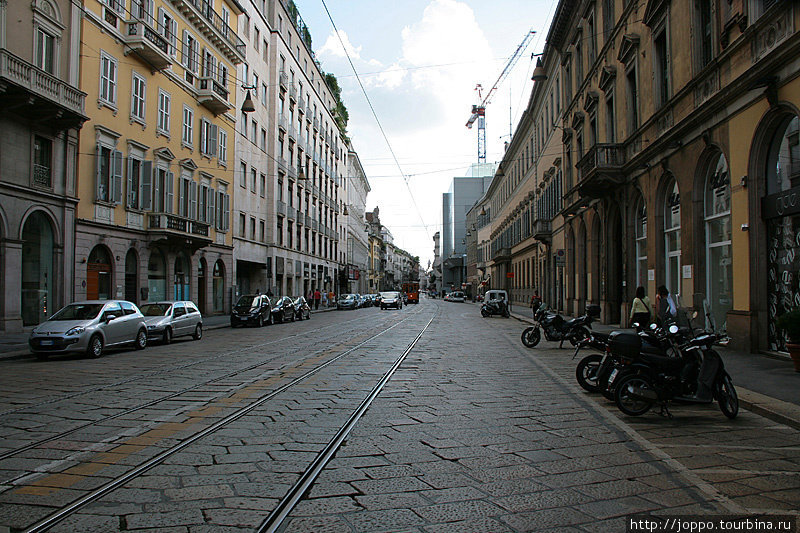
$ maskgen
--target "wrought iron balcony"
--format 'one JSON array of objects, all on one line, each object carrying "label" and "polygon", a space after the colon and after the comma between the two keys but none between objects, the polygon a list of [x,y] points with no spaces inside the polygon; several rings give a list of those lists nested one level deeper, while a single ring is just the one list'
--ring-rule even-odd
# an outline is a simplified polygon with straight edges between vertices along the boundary
[{"label": "wrought iron balcony", "polygon": [[206,0],[171,0],[169,1],[215,45],[235,64],[243,62],[245,58],[245,43],[237,35],[233,29],[224,22],[220,15],[215,12],[212,5]]},{"label": "wrought iron balcony", "polygon": [[198,249],[207,245],[212,242],[209,236],[210,230],[209,224],[189,219],[178,215],[167,213],[149,213],[147,227],[149,235],[156,241],[163,241],[167,243],[178,243],[187,244],[191,247]]},{"label": "wrought iron balcony", "polygon": [[168,41],[154,29],[154,21],[149,22],[139,19],[125,21],[127,28],[124,32],[125,43],[128,47],[125,52],[126,54],[133,53],[145,61],[145,63],[158,70],[164,69],[170,66],[173,62],[170,52],[170,45]]},{"label": "wrought iron balcony", "polygon": [[599,198],[608,194],[624,181],[624,177],[621,171],[626,159],[623,144],[596,144],[588,149],[588,152],[577,162],[578,180],[576,188],[581,196],[592,198]]},{"label": "wrought iron balcony", "polygon": [[0,47],[0,94],[2,94],[2,106],[5,111],[13,109],[17,113],[38,123],[46,121],[48,125],[57,129],[64,129],[81,126],[88,118],[84,113],[85,98],[86,94],[62,80],[50,74]]},{"label": "wrought iron balcony", "polygon": [[212,77],[202,77],[198,79],[198,94],[197,98],[199,103],[204,106],[216,115],[226,112],[233,108],[233,104],[228,101],[228,97],[229,93],[226,87],[217,81],[217,79]]}]

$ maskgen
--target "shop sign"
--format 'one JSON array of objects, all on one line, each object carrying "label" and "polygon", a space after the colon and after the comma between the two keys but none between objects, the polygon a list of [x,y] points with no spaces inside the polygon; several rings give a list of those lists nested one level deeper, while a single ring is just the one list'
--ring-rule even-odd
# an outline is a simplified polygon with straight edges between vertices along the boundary
[{"label": "shop sign", "polygon": [[762,216],[767,219],[800,214],[800,187],[795,187],[790,189],[766,196],[762,198]]}]

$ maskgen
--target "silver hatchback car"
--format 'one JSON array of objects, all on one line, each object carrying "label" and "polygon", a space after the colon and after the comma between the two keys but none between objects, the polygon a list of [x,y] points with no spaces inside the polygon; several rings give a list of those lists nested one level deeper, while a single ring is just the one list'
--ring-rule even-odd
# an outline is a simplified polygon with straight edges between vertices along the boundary
[{"label": "silver hatchback car", "polygon": [[47,320],[33,329],[29,339],[29,348],[41,359],[46,359],[50,353],[65,353],[84,352],[91,358],[101,357],[105,348],[133,344],[136,349],[144,349],[147,344],[147,331],[144,317],[134,303],[122,300],[96,300],[72,303],[64,307]]},{"label": "silver hatchback car", "polygon": [[161,301],[142,305],[140,309],[145,318],[148,338],[160,340],[167,344],[174,338],[186,335],[190,335],[196,340],[202,339],[203,323],[201,314],[194,303],[190,301]]}]

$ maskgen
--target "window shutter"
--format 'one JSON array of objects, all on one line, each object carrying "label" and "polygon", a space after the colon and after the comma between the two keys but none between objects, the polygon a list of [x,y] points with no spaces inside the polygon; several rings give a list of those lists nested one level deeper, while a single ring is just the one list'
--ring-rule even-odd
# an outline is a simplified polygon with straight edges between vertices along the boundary
[{"label": "window shutter", "polygon": [[190,52],[189,45],[189,34],[187,30],[184,30],[183,33],[182,45],[181,56],[181,63],[188,69]]},{"label": "window shutter", "polygon": [[144,210],[151,210],[152,206],[152,192],[153,170],[153,165],[152,161],[144,161],[141,184],[141,208]]},{"label": "window shutter", "polygon": [[216,124],[212,124],[210,128],[211,133],[210,134],[210,154],[213,158],[213,156],[217,156],[218,150],[217,145],[218,133],[219,129]]},{"label": "window shutter", "polygon": [[96,200],[100,201],[104,199],[104,196],[102,188],[102,148],[99,142],[96,146]]},{"label": "window shutter", "polygon": [[205,119],[201,117],[200,122],[200,150],[201,154],[208,154],[209,151],[208,146],[207,123]]},{"label": "window shutter", "polygon": [[113,183],[112,187],[113,193],[113,199],[114,203],[118,204],[122,203],[122,192],[123,190],[122,183],[123,161],[122,152],[115,150],[113,152]]},{"label": "window shutter", "polygon": [[174,173],[168,170],[167,175],[165,188],[166,190],[166,200],[164,208],[164,213],[172,213],[174,205],[174,179],[175,181]]},{"label": "window shutter", "polygon": [[197,204],[197,183],[193,181],[190,182],[189,195],[190,196],[189,203],[189,218],[194,220],[198,219]]},{"label": "window shutter", "polygon": [[216,220],[215,201],[216,191],[209,189],[208,201],[207,210],[208,210],[207,221],[209,223],[216,228],[219,227]]},{"label": "window shutter", "polygon": [[226,232],[230,228],[229,222],[229,209],[230,197],[228,194],[224,194],[224,198],[223,221],[223,228]]},{"label": "window shutter", "polygon": [[127,192],[128,190],[127,199],[127,206],[133,208],[137,207],[133,205],[134,196],[133,191],[133,159],[128,156],[127,173]]},{"label": "window shutter", "polygon": [[186,193],[185,181],[182,177],[179,186],[179,195],[178,214],[182,216],[186,215],[185,209],[188,198],[185,197]]}]

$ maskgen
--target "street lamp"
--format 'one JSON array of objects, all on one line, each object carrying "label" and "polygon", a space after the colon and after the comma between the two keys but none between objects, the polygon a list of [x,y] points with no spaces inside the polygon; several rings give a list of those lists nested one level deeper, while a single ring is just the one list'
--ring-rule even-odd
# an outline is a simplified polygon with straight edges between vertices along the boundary
[{"label": "street lamp", "polygon": [[250,90],[255,90],[257,89],[255,85],[252,86],[244,85],[243,84],[242,89],[246,90],[246,96],[241,108],[242,113],[247,113],[254,112],[255,108],[254,103],[251,97]]}]

